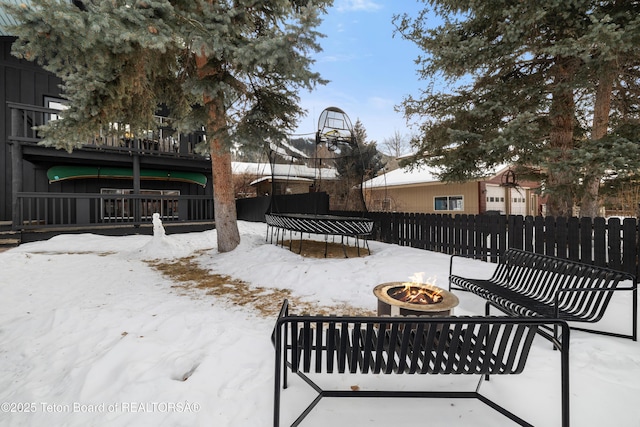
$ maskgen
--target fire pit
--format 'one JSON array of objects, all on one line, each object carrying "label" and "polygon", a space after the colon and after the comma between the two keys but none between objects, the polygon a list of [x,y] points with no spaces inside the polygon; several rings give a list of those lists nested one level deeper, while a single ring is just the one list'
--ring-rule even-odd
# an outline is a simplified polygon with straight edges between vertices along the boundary
[{"label": "fire pit", "polygon": [[382,284],[376,286],[373,291],[378,300],[378,315],[389,315],[393,316],[404,315],[431,316],[447,316],[451,314],[453,308],[457,306],[459,302],[458,298],[453,294],[432,284],[412,282],[391,282]]}]

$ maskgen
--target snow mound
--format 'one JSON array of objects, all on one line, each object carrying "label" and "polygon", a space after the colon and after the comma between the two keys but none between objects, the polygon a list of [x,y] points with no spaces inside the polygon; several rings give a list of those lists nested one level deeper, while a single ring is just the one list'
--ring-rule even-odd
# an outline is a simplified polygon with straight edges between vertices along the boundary
[{"label": "snow mound", "polygon": [[138,258],[146,260],[151,259],[157,259],[178,258],[187,256],[192,253],[193,249],[190,245],[167,236],[160,217],[159,213],[153,213],[153,236],[145,245],[136,251]]}]

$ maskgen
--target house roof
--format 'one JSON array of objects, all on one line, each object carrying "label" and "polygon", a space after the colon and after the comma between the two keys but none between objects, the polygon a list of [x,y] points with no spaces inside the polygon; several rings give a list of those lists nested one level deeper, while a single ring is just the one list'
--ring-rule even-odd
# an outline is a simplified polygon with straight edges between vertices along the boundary
[{"label": "house roof", "polygon": [[[288,178],[292,180],[298,178],[314,179],[318,178],[327,179],[337,179],[337,171],[332,168],[311,168],[304,165],[294,164],[274,164],[274,176],[286,179]],[[232,162],[232,170],[234,174],[244,174],[255,175],[257,179],[264,177],[271,177],[272,174],[271,165],[267,163]]]},{"label": "house roof", "polygon": [[[20,23],[14,19],[13,16],[9,15],[4,8],[0,7],[0,36],[10,36],[14,35],[7,30],[7,27],[17,25]],[[16,5],[25,4],[29,5],[31,3],[27,0],[3,0],[3,3],[7,3]]]},{"label": "house roof", "polygon": [[[380,175],[363,183],[364,188],[372,189],[373,188],[379,188],[399,186],[406,186],[441,182],[437,177],[439,170],[436,168],[431,168],[421,165],[411,169],[408,167],[400,168]],[[487,180],[496,177],[508,169],[508,166],[500,166],[492,170],[487,170]]]},{"label": "house roof", "polygon": [[[313,183],[315,180],[308,178],[291,178],[284,176],[279,176],[277,175],[273,177],[274,182],[278,182],[282,181],[290,183]],[[255,180],[248,184],[252,186],[262,182],[271,182],[271,176],[266,176]]]},{"label": "house roof", "polygon": [[364,188],[374,188],[411,185],[435,182],[439,181],[436,175],[436,170],[432,168],[428,168],[424,166],[417,166],[416,168],[410,169],[406,167],[393,170],[389,172],[384,172],[380,175],[363,183]]}]

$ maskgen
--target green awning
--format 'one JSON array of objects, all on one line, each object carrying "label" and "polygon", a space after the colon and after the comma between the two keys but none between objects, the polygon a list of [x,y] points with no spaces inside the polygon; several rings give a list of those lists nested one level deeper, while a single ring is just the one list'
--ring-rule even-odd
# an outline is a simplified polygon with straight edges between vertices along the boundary
[{"label": "green awning", "polygon": [[[48,169],[47,174],[50,183],[71,179],[105,178],[120,179],[133,179],[133,170],[129,168],[105,167],[75,166],[54,166]],[[195,172],[170,171],[162,170],[140,169],[140,180],[155,180],[178,181],[198,184],[205,187],[207,182],[207,178],[204,174]]]}]

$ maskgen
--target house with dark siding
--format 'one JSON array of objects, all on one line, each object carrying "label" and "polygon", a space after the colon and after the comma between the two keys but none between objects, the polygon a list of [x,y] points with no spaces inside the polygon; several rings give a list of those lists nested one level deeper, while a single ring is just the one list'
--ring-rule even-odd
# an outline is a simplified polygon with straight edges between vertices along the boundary
[{"label": "house with dark siding", "polygon": [[211,161],[208,156],[195,153],[194,146],[205,138],[203,134],[178,134],[162,124],[167,118],[157,115],[157,127],[142,135],[130,135],[125,124],[114,124],[114,132],[104,135],[96,134],[95,138],[71,152],[41,145],[38,132],[34,127],[56,119],[66,102],[60,91],[60,79],[34,63],[11,56],[11,47],[16,38],[4,31],[5,26],[11,24],[11,18],[0,10],[0,166],[0,227],[5,230],[10,227],[14,232],[46,226],[66,227],[129,224],[137,226],[150,222],[153,213],[160,213],[164,221],[179,223],[209,222],[213,220]]}]

